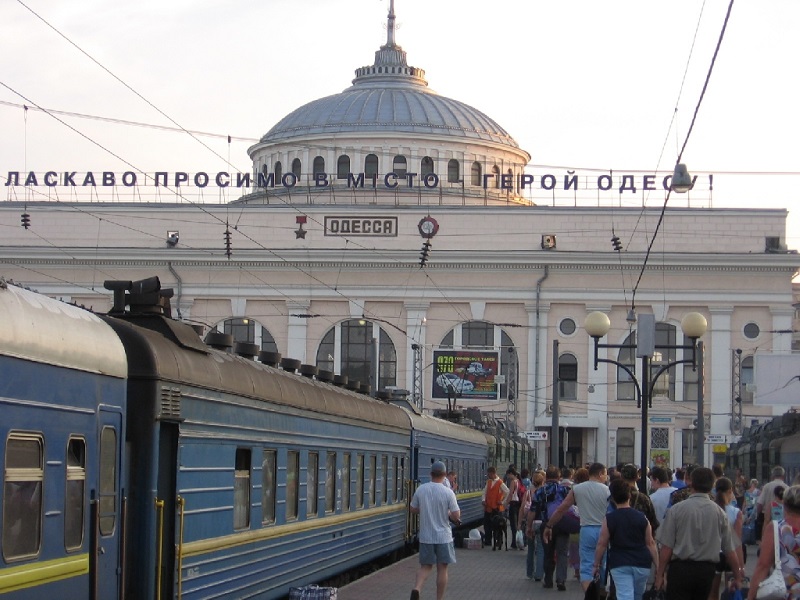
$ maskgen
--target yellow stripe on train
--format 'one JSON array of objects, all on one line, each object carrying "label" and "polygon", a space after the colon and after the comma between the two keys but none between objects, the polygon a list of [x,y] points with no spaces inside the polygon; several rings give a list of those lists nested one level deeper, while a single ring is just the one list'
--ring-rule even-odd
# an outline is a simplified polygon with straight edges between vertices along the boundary
[{"label": "yellow stripe on train", "polygon": [[7,593],[27,588],[88,574],[89,570],[89,557],[87,553],[67,557],[10,567],[0,570],[0,594]]},{"label": "yellow stripe on train", "polygon": [[314,518],[299,522],[276,526],[267,526],[263,528],[216,538],[188,542],[183,544],[183,557],[190,557],[274,538],[282,537],[289,534],[295,534],[310,530],[341,526],[360,520],[372,520],[377,514],[400,512],[405,511],[407,507],[402,503],[398,503],[322,518]]}]

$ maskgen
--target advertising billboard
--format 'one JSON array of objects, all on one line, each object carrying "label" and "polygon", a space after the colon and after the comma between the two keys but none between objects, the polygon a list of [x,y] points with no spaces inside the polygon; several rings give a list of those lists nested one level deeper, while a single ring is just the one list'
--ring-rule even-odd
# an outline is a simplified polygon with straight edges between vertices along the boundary
[{"label": "advertising billboard", "polygon": [[497,351],[485,351],[444,349],[433,351],[432,398],[443,399],[448,399],[448,391],[455,393],[455,397],[461,400],[498,400],[499,386],[494,383],[494,378],[499,372],[499,356]]}]

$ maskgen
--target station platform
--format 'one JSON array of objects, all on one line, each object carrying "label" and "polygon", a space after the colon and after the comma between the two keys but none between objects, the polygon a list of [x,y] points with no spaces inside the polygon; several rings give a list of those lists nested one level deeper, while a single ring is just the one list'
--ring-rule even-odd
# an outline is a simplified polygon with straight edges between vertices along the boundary
[{"label": "station platform", "polygon": [[[536,599],[549,598],[565,600],[583,600],[584,594],[579,581],[574,576],[574,570],[570,569],[565,591],[559,591],[555,588],[543,589],[542,583],[527,579],[525,565],[526,551],[511,550],[493,551],[487,547],[480,549],[456,548],[457,563],[449,566],[449,580],[446,596],[447,600],[484,600],[503,597],[522,599]],[[419,563],[416,554],[341,588],[338,592],[338,600],[408,600],[414,584]],[[436,600],[435,568],[420,594],[421,600]],[[746,566],[746,575],[751,575],[756,563],[756,547],[751,545],[748,549],[748,560]]]}]

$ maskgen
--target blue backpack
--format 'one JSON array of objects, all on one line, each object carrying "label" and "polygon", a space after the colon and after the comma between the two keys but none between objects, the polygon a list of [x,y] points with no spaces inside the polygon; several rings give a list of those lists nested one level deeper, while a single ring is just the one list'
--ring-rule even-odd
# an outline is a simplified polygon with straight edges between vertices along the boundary
[{"label": "blue backpack", "polygon": [[[560,507],[570,490],[569,488],[560,484],[545,484],[543,494],[546,504],[543,513],[543,521],[546,521]],[[580,529],[580,519],[574,506],[571,506],[567,512],[565,512],[553,528],[554,533],[569,534],[579,533]]]}]

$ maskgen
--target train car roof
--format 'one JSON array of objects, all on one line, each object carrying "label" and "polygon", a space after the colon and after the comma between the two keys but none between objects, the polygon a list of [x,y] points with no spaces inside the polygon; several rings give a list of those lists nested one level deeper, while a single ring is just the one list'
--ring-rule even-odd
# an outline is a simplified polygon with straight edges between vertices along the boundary
[{"label": "train car roof", "polygon": [[129,378],[134,379],[157,379],[271,402],[328,415],[339,416],[409,431],[409,423],[404,411],[398,407],[352,391],[340,388],[239,356],[205,346],[190,326],[158,315],[137,319],[125,319],[107,318],[108,323],[117,331],[128,353],[129,361]]},{"label": "train car roof", "polygon": [[486,444],[486,439],[483,433],[479,431],[466,426],[454,423],[432,416],[424,414],[420,415],[404,410],[410,420],[412,428],[416,430],[445,436],[479,444]]},{"label": "train car roof", "polygon": [[97,316],[86,310],[4,282],[0,280],[0,354],[37,362],[88,372],[123,378],[127,375],[127,360],[123,346],[114,331]]}]

